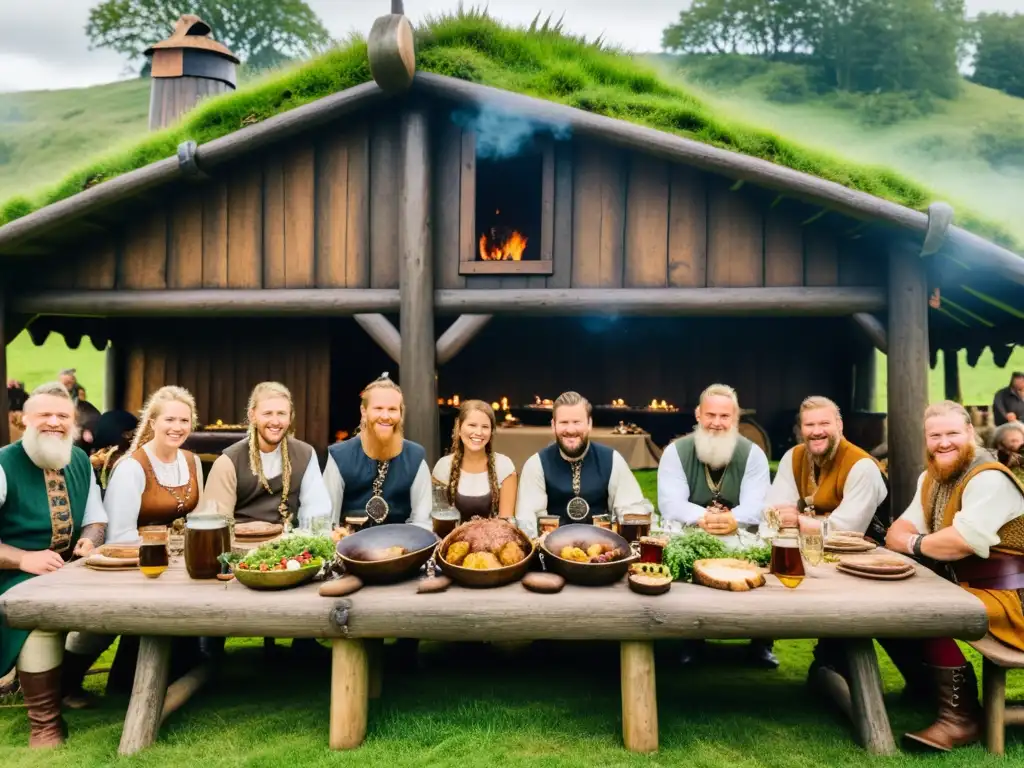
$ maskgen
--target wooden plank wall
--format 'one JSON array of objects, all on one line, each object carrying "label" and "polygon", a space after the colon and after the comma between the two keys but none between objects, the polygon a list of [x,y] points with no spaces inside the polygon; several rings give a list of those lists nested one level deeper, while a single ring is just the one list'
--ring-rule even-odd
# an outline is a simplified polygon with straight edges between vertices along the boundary
[{"label": "wooden plank wall", "polygon": [[214,423],[219,418],[225,423],[238,423],[244,420],[248,397],[255,384],[267,380],[281,381],[291,390],[296,408],[296,435],[321,451],[327,449],[329,428],[331,339],[328,332],[310,323],[292,323],[285,326],[255,325],[220,320],[203,324],[191,322],[144,323],[133,327],[132,336],[123,340],[125,366],[124,409],[139,413],[149,395],[163,385],[174,384],[187,388],[195,396],[200,424]]},{"label": "wooden plank wall", "polygon": [[343,125],[218,171],[212,181],[180,190],[164,205],[144,212],[117,234],[85,244],[73,270],[34,276],[34,287],[106,289],[265,288],[398,288],[397,213],[397,178],[398,128],[397,115],[385,114],[375,118]]}]

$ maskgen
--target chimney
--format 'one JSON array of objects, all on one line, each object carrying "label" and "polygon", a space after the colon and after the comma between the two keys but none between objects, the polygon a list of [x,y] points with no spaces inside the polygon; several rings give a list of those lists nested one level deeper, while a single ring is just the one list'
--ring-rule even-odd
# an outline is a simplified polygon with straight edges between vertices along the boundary
[{"label": "chimney", "polygon": [[175,122],[206,96],[215,95],[236,89],[236,69],[239,59],[222,44],[212,39],[210,27],[197,16],[186,13],[180,17],[171,36],[147,49],[144,54],[151,57],[151,97],[149,115],[149,130],[161,129]]}]

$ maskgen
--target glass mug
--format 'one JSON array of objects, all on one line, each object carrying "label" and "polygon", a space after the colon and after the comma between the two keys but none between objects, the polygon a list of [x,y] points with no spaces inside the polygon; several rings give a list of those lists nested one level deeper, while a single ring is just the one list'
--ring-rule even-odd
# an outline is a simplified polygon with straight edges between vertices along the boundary
[{"label": "glass mug", "polygon": [[813,518],[818,524],[817,526],[807,525],[804,519],[800,519],[799,534],[799,546],[802,555],[812,567],[820,565],[824,559],[824,546],[830,536],[831,526],[827,517]]},{"label": "glass mug", "polygon": [[798,536],[777,536],[771,539],[771,549],[770,572],[775,575],[781,584],[789,589],[796,588],[801,583],[805,576],[805,574]]},{"label": "glass mug", "polygon": [[153,579],[157,578],[168,569],[169,557],[168,546],[169,536],[167,528],[159,526],[140,529],[142,539],[139,549],[139,567],[141,572],[145,577]]}]

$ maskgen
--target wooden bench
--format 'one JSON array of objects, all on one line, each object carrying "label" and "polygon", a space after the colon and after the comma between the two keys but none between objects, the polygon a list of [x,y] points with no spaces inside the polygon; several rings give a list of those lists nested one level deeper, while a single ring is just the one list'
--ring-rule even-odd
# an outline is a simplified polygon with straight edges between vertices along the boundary
[{"label": "wooden bench", "polygon": [[989,752],[1003,756],[1005,748],[1005,725],[1024,725],[1024,705],[1006,705],[1006,672],[1010,669],[1024,669],[1024,653],[1008,646],[994,638],[991,634],[987,634],[984,638],[968,643],[983,656],[983,683],[982,698],[986,724],[986,746]]}]

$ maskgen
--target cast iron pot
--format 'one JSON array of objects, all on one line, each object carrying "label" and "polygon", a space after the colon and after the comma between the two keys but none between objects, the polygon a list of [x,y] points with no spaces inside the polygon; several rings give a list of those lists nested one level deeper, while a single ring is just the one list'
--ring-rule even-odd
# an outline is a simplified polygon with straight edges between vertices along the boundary
[{"label": "cast iron pot", "polygon": [[[635,562],[638,558],[631,550],[626,539],[610,530],[590,524],[571,524],[558,527],[547,535],[542,544],[543,563],[546,569],[563,576],[570,583],[587,586],[601,586],[611,584],[621,579],[627,572],[631,563]],[[606,563],[582,563],[566,560],[557,555],[563,547],[583,545],[583,549],[595,543],[606,543],[627,553],[626,557]]]},{"label": "cast iron pot", "polygon": [[[373,526],[359,531],[340,540],[335,548],[344,565],[346,573],[356,575],[367,584],[382,584],[398,582],[411,577],[424,565],[434,551],[440,538],[433,532],[408,523]],[[376,561],[361,559],[368,552],[392,546],[401,546],[408,550],[406,554],[392,559]]]}]

